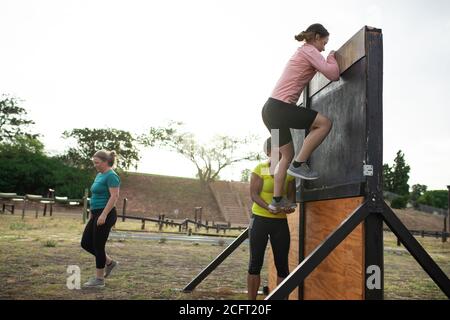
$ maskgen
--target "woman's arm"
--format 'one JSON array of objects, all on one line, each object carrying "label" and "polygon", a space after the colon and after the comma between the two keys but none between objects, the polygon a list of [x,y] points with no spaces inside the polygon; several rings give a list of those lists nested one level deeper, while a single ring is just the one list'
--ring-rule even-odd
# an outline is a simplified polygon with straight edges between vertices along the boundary
[{"label": "woman's arm", "polygon": [[335,58],[335,52],[331,51],[326,60],[317,50],[312,49],[310,50],[306,50],[304,51],[309,61],[314,68],[320,72],[327,78],[332,81],[337,81],[340,77],[340,72],[338,64]]},{"label": "woman's arm", "polygon": [[102,213],[98,219],[97,221],[97,225],[101,225],[104,224],[107,217],[109,213],[115,206],[119,196],[119,187],[115,187],[113,188],[109,188],[110,196],[110,197]]},{"label": "woman's arm", "polygon": [[261,190],[262,192],[263,183],[263,179],[259,176],[256,174],[252,172],[251,176],[250,185],[250,193],[252,201],[259,205],[261,207],[269,211],[268,205],[260,196]]}]

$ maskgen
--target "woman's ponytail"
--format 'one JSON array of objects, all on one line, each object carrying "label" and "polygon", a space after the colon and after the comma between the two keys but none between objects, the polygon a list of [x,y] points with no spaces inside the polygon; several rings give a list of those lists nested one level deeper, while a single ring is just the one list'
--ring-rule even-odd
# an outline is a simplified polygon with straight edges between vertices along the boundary
[{"label": "woman's ponytail", "polygon": [[295,36],[295,40],[299,41],[300,42],[304,41],[308,42],[314,40],[315,36],[316,33],[312,31],[302,31],[302,32]]},{"label": "woman's ponytail", "polygon": [[300,41],[300,42],[305,40],[305,33],[303,30],[300,34],[296,35],[295,36],[295,40]]},{"label": "woman's ponytail", "polygon": [[110,151],[108,157],[108,165],[111,167],[115,167],[116,163],[116,157],[117,155],[115,151]]},{"label": "woman's ponytail", "polygon": [[298,41],[304,41],[309,42],[314,40],[317,33],[321,36],[319,37],[324,37],[329,35],[329,32],[325,29],[323,25],[317,23],[312,25],[311,25],[304,31],[303,31],[294,37]]}]

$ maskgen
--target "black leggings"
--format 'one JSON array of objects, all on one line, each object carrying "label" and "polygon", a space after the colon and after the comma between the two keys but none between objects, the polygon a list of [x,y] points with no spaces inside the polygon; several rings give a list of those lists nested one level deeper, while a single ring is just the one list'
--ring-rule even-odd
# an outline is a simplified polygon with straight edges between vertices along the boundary
[{"label": "black leggings", "polygon": [[275,264],[277,271],[278,277],[284,278],[288,276],[289,272],[288,260],[288,256],[290,244],[290,234],[287,219],[269,218],[256,215],[253,215],[249,227],[250,253],[250,257],[248,273],[254,275],[259,275],[263,264],[265,252],[268,240],[270,238]]},{"label": "black leggings", "polygon": [[93,216],[88,222],[83,233],[81,243],[81,247],[87,251],[95,256],[96,260],[96,268],[101,269],[105,267],[106,262],[106,258],[105,245],[108,239],[111,228],[115,225],[117,218],[116,208],[113,208],[108,215],[104,224],[100,226],[97,226],[97,220],[101,213],[102,213],[103,209],[96,209],[90,210]]},{"label": "black leggings", "polygon": [[318,113],[317,111],[303,107],[299,107],[294,104],[290,104],[273,98],[269,98],[262,109],[262,115],[263,121],[270,132],[273,129],[279,129],[279,145],[280,147],[287,144],[292,141],[292,138],[290,129],[309,129],[314,121]]}]

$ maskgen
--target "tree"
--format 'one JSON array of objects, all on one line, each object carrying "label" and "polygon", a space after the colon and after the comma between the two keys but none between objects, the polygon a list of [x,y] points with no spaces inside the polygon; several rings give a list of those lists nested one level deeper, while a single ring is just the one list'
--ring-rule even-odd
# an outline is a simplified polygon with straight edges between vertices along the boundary
[{"label": "tree", "polygon": [[249,169],[245,169],[241,171],[241,182],[249,182],[250,180],[251,172],[253,172]]},{"label": "tree", "polygon": [[391,167],[387,164],[383,164],[383,189],[386,191],[393,192],[393,176],[392,167]]},{"label": "tree", "polygon": [[399,150],[394,161],[393,171],[392,176],[392,192],[401,195],[409,195],[409,187],[408,182],[409,178],[410,166],[405,163],[404,155],[401,150]]},{"label": "tree", "polygon": [[421,195],[422,196],[427,190],[427,186],[425,185],[420,184],[416,184],[411,187],[412,188],[412,192],[410,194],[410,199],[413,203],[415,206],[417,203],[417,201]]},{"label": "tree", "polygon": [[133,166],[136,168],[140,157],[136,138],[130,132],[114,129],[93,129],[86,128],[82,129],[75,129],[63,132],[63,138],[67,139],[72,138],[76,140],[77,146],[68,149],[66,153],[60,157],[66,164],[82,169],[92,168],[91,158],[99,149],[112,150],[116,151],[118,156],[117,161],[117,166],[119,169],[126,170]]},{"label": "tree", "polygon": [[144,146],[151,147],[159,146],[178,153],[185,157],[194,164],[197,170],[197,176],[203,186],[219,178],[219,173],[225,168],[236,163],[247,160],[250,161],[261,159],[261,154],[246,150],[249,144],[255,140],[254,136],[242,138],[231,137],[222,135],[215,135],[208,143],[204,144],[197,141],[192,133],[181,131],[182,123],[171,121],[166,127],[151,127],[148,134],[140,136],[140,141]]},{"label": "tree", "polygon": [[407,207],[408,197],[409,196],[400,196],[395,198],[394,198],[391,203],[391,207],[395,209],[404,209]]},{"label": "tree", "polygon": [[430,190],[432,191],[427,191],[417,199],[417,203],[432,206],[437,208],[448,209],[448,190]]},{"label": "tree", "polygon": [[17,147],[17,149],[24,151],[28,151],[35,154],[39,154],[43,155],[45,153],[44,150],[44,145],[38,138],[34,136],[23,135],[19,135],[14,138],[14,141],[1,143],[0,145],[12,147]]},{"label": "tree", "polygon": [[0,102],[0,143],[10,142],[11,143],[15,141],[18,137],[23,136],[30,138],[36,138],[39,136],[36,134],[31,134],[27,129],[27,127],[35,123],[33,121],[26,118],[28,112],[23,108],[19,106],[20,101],[18,98],[6,95],[2,95]]},{"label": "tree", "polygon": [[[46,156],[42,151],[43,147],[39,142],[30,138],[23,138],[22,142],[13,144],[9,143],[0,144],[0,189],[4,192],[13,192],[21,195],[26,194],[35,194],[46,195],[49,188],[54,189],[57,196],[66,196],[70,198],[82,198],[84,189],[92,183],[93,173],[68,166],[58,159]],[[31,139],[26,142],[25,139]]]}]

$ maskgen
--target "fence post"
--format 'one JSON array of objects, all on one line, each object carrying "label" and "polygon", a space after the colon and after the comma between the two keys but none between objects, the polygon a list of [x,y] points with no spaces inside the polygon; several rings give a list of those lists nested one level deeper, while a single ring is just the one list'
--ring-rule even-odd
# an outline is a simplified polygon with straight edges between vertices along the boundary
[{"label": "fence post", "polygon": [[25,213],[27,205],[27,199],[26,196],[23,200],[22,215],[22,219],[24,219],[25,215]]},{"label": "fence post", "polygon": [[196,225],[195,226],[195,230],[197,231],[200,226],[202,219],[202,207],[195,207],[194,210],[194,220]]},{"label": "fence post", "polygon": [[53,206],[55,198],[55,191],[56,190],[52,189],[47,190],[49,191],[49,198],[53,200],[50,200],[50,205],[49,203],[50,211],[49,213],[50,217],[52,217],[53,211]]},{"label": "fence post", "polygon": [[141,230],[145,230],[145,219],[142,219]]},{"label": "fence post", "polygon": [[125,222],[126,213],[127,205],[127,198],[124,198],[123,201],[122,219],[122,222]]},{"label": "fence post", "polygon": [[444,217],[444,225],[442,235],[442,242],[446,242],[447,240],[447,217]]},{"label": "fence post", "polygon": [[87,216],[87,210],[88,194],[88,189],[86,188],[84,193],[83,202],[83,217],[82,215],[83,220],[83,224],[87,223],[86,222]]},{"label": "fence post", "polygon": [[38,215],[39,205],[36,200],[36,204],[34,205],[36,205],[35,218],[38,218]]},{"label": "fence post", "polygon": [[450,185],[447,186],[448,190],[448,206],[447,221],[448,223],[447,228],[447,232],[450,232]]}]

